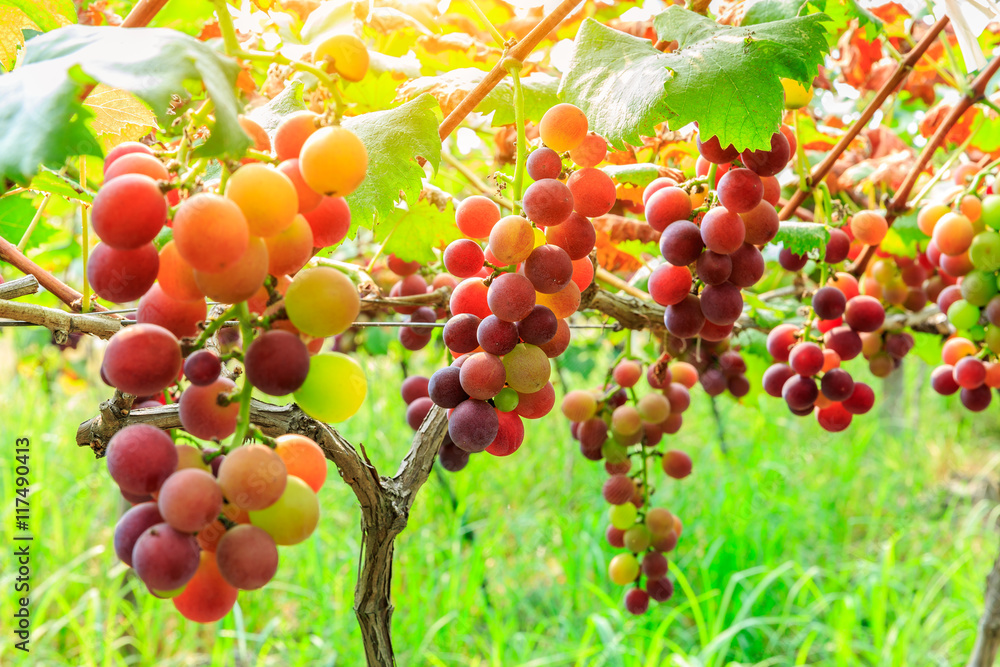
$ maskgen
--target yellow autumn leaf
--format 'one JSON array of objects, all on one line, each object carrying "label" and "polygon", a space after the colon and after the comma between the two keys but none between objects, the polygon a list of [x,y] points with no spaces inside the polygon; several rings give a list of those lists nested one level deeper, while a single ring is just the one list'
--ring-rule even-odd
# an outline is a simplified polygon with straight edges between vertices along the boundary
[{"label": "yellow autumn leaf", "polygon": [[16,58],[18,49],[24,45],[22,30],[26,28],[38,31],[38,26],[33,22],[18,8],[4,5],[0,7],[0,67],[8,71],[12,68]]},{"label": "yellow autumn leaf", "polygon": [[155,125],[155,117],[151,110],[133,95],[125,91],[99,84],[83,103],[96,114],[91,126],[106,150],[126,141],[134,141],[149,133]]}]

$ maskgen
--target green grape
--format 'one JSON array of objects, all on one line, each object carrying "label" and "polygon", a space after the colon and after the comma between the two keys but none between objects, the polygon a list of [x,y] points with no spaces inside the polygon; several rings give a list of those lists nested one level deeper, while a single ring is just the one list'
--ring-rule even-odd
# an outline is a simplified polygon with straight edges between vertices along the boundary
[{"label": "green grape", "polygon": [[995,230],[1000,230],[1000,195],[993,194],[985,197],[982,201],[982,207],[980,219],[986,226]]},{"label": "green grape", "polygon": [[607,440],[602,447],[602,454],[606,461],[613,464],[622,463],[629,459],[626,447],[612,440]]},{"label": "green grape", "polygon": [[986,329],[984,325],[976,324],[968,329],[965,333],[970,340],[977,341],[982,341],[985,337]]},{"label": "green grape", "polygon": [[511,412],[517,408],[519,401],[519,396],[517,392],[509,387],[504,387],[493,399],[495,407],[502,412]]},{"label": "green grape", "polygon": [[186,589],[183,585],[182,587],[175,589],[167,591],[163,591],[155,590],[150,589],[150,592],[156,597],[162,599],[167,599],[174,598],[178,596]]},{"label": "green grape", "polygon": [[624,504],[611,507],[609,511],[609,516],[612,526],[620,530],[626,530],[630,528],[635,524],[638,514],[637,508],[630,502]]},{"label": "green grape", "polygon": [[346,330],[356,318],[360,310],[360,300],[355,286],[344,274],[337,270],[327,267],[320,267],[299,272],[292,281],[285,294],[285,308],[290,320],[301,332],[314,337],[326,337],[339,334]]},{"label": "green grape", "polygon": [[975,236],[969,249],[969,255],[974,267],[984,271],[993,272],[1000,269],[1000,233],[991,230],[979,233]]},{"label": "green grape", "polygon": [[989,301],[997,292],[998,287],[996,278],[993,272],[989,272],[980,270],[973,270],[964,277],[961,284],[961,293],[964,299],[976,306],[985,306]]},{"label": "green grape", "polygon": [[626,548],[633,552],[638,553],[642,552],[649,548],[652,537],[650,530],[644,524],[638,524],[625,531],[624,538],[624,543]]},{"label": "green grape", "polygon": [[610,561],[608,570],[609,578],[616,584],[624,586],[634,582],[639,575],[640,566],[638,560],[631,553],[623,553],[617,555]]},{"label": "green grape", "polygon": [[983,339],[987,347],[995,354],[1000,353],[1000,328],[994,325],[990,325],[985,328],[984,337]]},{"label": "green grape", "polygon": [[980,312],[979,308],[963,298],[952,304],[949,308],[947,313],[949,321],[959,330],[966,330],[975,325],[978,321],[980,316]]},{"label": "green grape", "polygon": [[267,532],[278,545],[292,545],[300,543],[309,537],[316,528],[319,518],[319,502],[315,493],[308,484],[299,478],[290,475],[284,492],[277,502],[262,510],[249,512],[251,523]]},{"label": "green grape", "polygon": [[343,421],[356,413],[365,399],[367,388],[367,382],[361,366],[353,359],[341,353],[333,352],[316,355],[310,358],[309,372],[304,383],[293,395],[297,404],[310,416],[316,419],[331,423]]},{"label": "green grape", "polygon": [[515,349],[503,356],[503,365],[506,371],[506,380],[509,387],[521,393],[533,393],[542,389],[548,382],[551,370],[550,362],[546,354],[537,346],[522,343],[517,345]]}]

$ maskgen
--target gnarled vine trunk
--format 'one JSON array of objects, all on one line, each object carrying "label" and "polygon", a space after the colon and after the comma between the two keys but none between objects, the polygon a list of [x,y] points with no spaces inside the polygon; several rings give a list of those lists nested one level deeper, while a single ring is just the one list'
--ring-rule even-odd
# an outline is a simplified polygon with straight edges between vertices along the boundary
[{"label": "gnarled vine trunk", "polygon": [[[447,429],[447,418],[444,410],[434,406],[414,436],[410,448],[393,477],[380,476],[368,457],[362,444],[356,448],[331,427],[310,417],[294,404],[279,406],[252,400],[249,420],[270,438],[293,432],[310,437],[322,448],[327,459],[333,461],[343,479],[355,493],[361,508],[362,550],[355,593],[355,611],[362,633],[367,663],[371,667],[392,667],[396,664],[391,639],[391,587],[394,541],[407,525],[410,510],[419,490],[427,480]],[[115,396],[102,404],[99,415],[81,424],[77,433],[77,445],[90,447],[99,457],[105,454],[108,439],[128,424],[145,423],[164,429],[181,427],[177,404],[131,411],[132,397],[116,392]]]},{"label": "gnarled vine trunk", "polygon": [[987,577],[985,594],[984,607],[978,626],[976,641],[972,653],[966,667],[990,667],[994,665],[997,653],[1000,648],[1000,555],[998,555],[991,571]]}]

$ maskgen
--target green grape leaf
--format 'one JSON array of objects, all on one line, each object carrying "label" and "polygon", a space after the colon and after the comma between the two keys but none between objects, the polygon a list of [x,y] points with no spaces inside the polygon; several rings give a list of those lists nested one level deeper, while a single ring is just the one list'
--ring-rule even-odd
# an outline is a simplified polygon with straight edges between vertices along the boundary
[{"label": "green grape leaf", "polygon": [[[445,110],[453,108],[479,84],[487,73],[481,69],[468,67],[451,70],[438,76],[421,77],[405,83],[398,89],[398,96],[402,99],[409,99],[423,93],[428,93],[434,96]],[[547,74],[534,72],[521,80],[525,101],[525,115],[527,119],[537,123],[548,109],[558,103],[559,78]],[[513,86],[510,78],[505,78],[488,93],[474,110],[483,114],[494,113],[490,124],[495,127],[515,123],[515,113],[513,103]]]},{"label": "green grape leaf", "polygon": [[353,3],[345,0],[330,0],[320,3],[317,8],[310,13],[301,30],[302,44],[315,44],[329,36],[339,33],[353,33],[354,16]]},{"label": "green grape leaf", "polygon": [[240,155],[250,144],[250,139],[241,129],[236,118],[240,109],[233,89],[240,68],[236,62],[223,57],[198,40],[168,29],[71,26],[62,28],[28,40],[22,65],[0,79],[0,175],[24,183],[43,165],[61,165],[68,156],[103,154],[88,124],[94,114],[81,103],[81,93],[96,82],[128,91],[147,103],[164,126],[175,118],[169,114],[173,94],[186,96],[185,83],[192,80],[202,81],[213,103],[216,122],[210,137],[193,151],[197,156]]},{"label": "green grape leaf", "polygon": [[658,37],[666,41],[677,40],[681,48],[666,55],[656,50],[648,40],[637,38],[601,25],[589,19],[582,24],[571,61],[560,86],[560,96],[583,109],[593,128],[618,149],[626,142],[641,146],[640,135],[652,136],[658,123],[666,121],[672,130],[697,121],[704,136],[718,136],[722,145],[732,144],[741,150],[769,148],[771,136],[780,128],[783,106],[783,89],[779,79],[790,78],[811,86],[828,48],[821,23],[826,17],[822,13],[747,27],[729,27],[678,6],[671,6],[653,20]]},{"label": "green grape leaf", "polygon": [[942,336],[936,334],[913,331],[910,332],[914,340],[914,346],[911,353],[931,367],[935,367],[941,364]]},{"label": "green grape leaf", "polygon": [[878,37],[883,27],[882,21],[854,0],[751,0],[740,25],[747,26],[792,18],[807,14],[809,8],[825,13],[830,19],[832,23],[828,31],[828,42],[833,45],[852,19],[858,19],[860,25],[865,27],[867,40],[871,41]]},{"label": "green grape leaf", "polygon": [[857,19],[860,26],[864,27],[866,40],[871,41],[884,34],[884,22],[861,5],[855,0],[810,0],[809,4],[830,17],[832,23],[828,26],[827,39],[831,47],[835,46],[839,37],[849,26],[853,19]]},{"label": "green grape leaf", "polygon": [[817,223],[797,222],[782,222],[778,232],[772,242],[776,244],[780,243],[794,253],[800,255],[816,250],[823,253],[829,237],[829,230],[825,225]]},{"label": "green grape leaf", "polygon": [[18,243],[33,218],[35,211],[31,196],[18,195],[3,197],[0,201],[0,236],[14,244]]},{"label": "green grape leaf", "polygon": [[809,4],[809,0],[751,0],[746,4],[747,8],[744,17],[741,22],[742,26],[752,25],[782,20],[799,16],[805,6]]},{"label": "green grape leaf", "polygon": [[625,184],[643,188],[661,175],[659,166],[651,163],[635,163],[637,164],[615,165],[609,165],[600,168],[604,172],[619,184]]},{"label": "green grape leaf", "polygon": [[668,119],[671,113],[666,101],[666,87],[671,77],[667,67],[668,57],[656,50],[648,40],[635,37],[602,25],[588,18],[582,24],[576,38],[574,51],[559,88],[559,97],[579,107],[586,114],[591,128],[603,136],[614,148],[622,149],[625,143],[641,145],[640,135],[654,136],[656,125]]},{"label": "green grape leaf", "polygon": [[810,86],[828,49],[822,24],[827,17],[821,13],[739,28],[718,25],[713,20],[673,5],[653,19],[659,39],[679,41],[679,50],[667,56],[667,66],[674,74],[667,86],[667,100],[673,115],[668,119],[672,129],[698,120],[702,136],[718,136],[722,146],[731,144],[740,149],[765,149],[770,147],[770,139],[780,126],[785,96],[779,78],[790,78]]},{"label": "green grape leaf", "polygon": [[893,255],[908,257],[915,257],[919,247],[926,247],[929,238],[917,226],[917,211],[913,210],[908,214],[896,219],[893,225],[888,231],[884,240],[880,245],[881,249]]},{"label": "green grape leaf", "polygon": [[86,203],[91,203],[94,196],[93,192],[48,169],[42,169],[31,181],[29,189],[41,193],[62,196],[66,198]]},{"label": "green grape leaf", "polygon": [[199,34],[207,22],[212,21],[214,9],[211,0],[169,0],[156,14],[149,24],[150,27],[156,27],[171,28],[195,36]]},{"label": "green grape leaf", "polygon": [[[558,103],[559,78],[540,72],[534,72],[521,79],[525,105],[525,117],[532,122],[538,123],[546,111]],[[494,127],[515,123],[515,112],[513,102],[513,84],[509,78],[504,78],[497,86],[492,89],[475,110],[484,113],[495,112],[491,122]]]},{"label": "green grape leaf", "polygon": [[378,217],[391,217],[401,194],[404,201],[416,202],[425,173],[416,161],[416,157],[423,157],[437,171],[440,163],[441,142],[438,133],[438,121],[434,109],[438,106],[436,101],[430,94],[424,94],[405,104],[390,110],[369,113],[346,119],[342,125],[356,134],[366,147],[368,155],[368,175],[362,183],[347,199],[353,218],[361,226],[372,230]]},{"label": "green grape leaf", "polygon": [[454,201],[449,197],[439,205],[422,195],[414,204],[406,204],[405,208],[396,208],[393,214],[377,224],[374,230],[376,241],[384,241],[383,254],[392,253],[404,261],[417,261],[424,265],[434,262],[436,258],[433,252],[434,247],[442,251],[452,241],[463,237],[455,223],[455,212]]},{"label": "green grape leaf", "polygon": [[255,121],[267,132],[271,134],[285,117],[307,109],[303,96],[304,83],[296,79],[291,79],[283,90],[266,104],[253,110],[248,116]]},{"label": "green grape leaf", "polygon": [[643,254],[655,256],[659,256],[660,252],[659,244],[654,242],[645,243],[636,239],[630,239],[613,244],[617,250],[634,258],[642,262],[643,260]]},{"label": "green grape leaf", "polygon": [[63,26],[74,24],[78,21],[75,5],[72,0],[0,0],[0,6],[7,6],[16,8],[23,12],[41,31],[46,32],[51,31]]}]

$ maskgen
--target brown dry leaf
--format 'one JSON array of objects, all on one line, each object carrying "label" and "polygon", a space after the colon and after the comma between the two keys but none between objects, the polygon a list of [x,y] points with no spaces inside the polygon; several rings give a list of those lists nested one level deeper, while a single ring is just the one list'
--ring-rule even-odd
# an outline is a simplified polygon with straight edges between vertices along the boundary
[{"label": "brown dry leaf", "polygon": [[[946,135],[945,141],[955,144],[961,144],[969,137],[973,123],[979,113],[978,109],[974,107],[964,113]],[[920,134],[926,138],[930,138],[936,131],[952,110],[952,106],[942,103],[929,110],[920,125]]]},{"label": "brown dry leaf", "polygon": [[623,217],[619,215],[608,214],[591,219],[595,229],[605,234],[611,243],[636,240],[645,243],[658,242],[661,234],[643,221]]},{"label": "brown dry leaf", "polygon": [[125,141],[134,141],[147,134],[154,126],[156,121],[154,113],[133,95],[120,89],[112,88],[103,84],[99,84],[85,101],[84,105],[90,108],[95,114],[92,126],[96,134],[101,138],[104,145],[112,147]]},{"label": "brown dry leaf", "polygon": [[433,55],[451,51],[462,53],[475,62],[493,62],[500,51],[484,43],[472,35],[458,32],[439,35],[440,34],[420,36],[416,42],[427,52]]},{"label": "brown dry leaf", "polygon": [[887,34],[892,35],[902,35],[906,33],[905,26],[906,22],[910,17],[909,13],[902,5],[892,2],[879,6],[867,8],[869,11],[884,22],[884,29]]},{"label": "brown dry leaf", "polygon": [[881,42],[877,38],[873,43],[866,40],[864,30],[858,29],[857,20],[853,20],[852,27],[843,34],[837,45],[841,56],[833,61],[840,69],[842,79],[849,85],[859,90],[867,90],[871,87],[867,84],[874,64],[883,58]]},{"label": "brown dry leaf", "polygon": [[596,236],[596,253],[598,265],[611,272],[624,271],[632,272],[642,267],[642,263],[633,256],[623,252],[614,245],[606,232],[598,230]]},{"label": "brown dry leaf", "polygon": [[320,6],[321,2],[318,0],[283,0],[278,4],[281,8],[295,13],[304,21],[314,10]]},{"label": "brown dry leaf", "polygon": [[218,20],[214,20],[205,24],[196,38],[201,41],[206,41],[210,39],[222,37],[221,29]]},{"label": "brown dry leaf", "polygon": [[[500,167],[506,164],[515,164],[516,160],[516,129],[514,125],[508,125],[502,127],[497,130],[494,136],[495,149],[494,154],[494,160],[495,166]],[[529,145],[531,141],[539,137],[539,132],[537,126],[530,122],[527,122],[525,132]]]},{"label": "brown dry leaf", "polygon": [[907,151],[913,152],[912,148],[904,141],[888,128],[880,126],[874,129],[865,129],[863,132],[871,144],[871,151],[870,158],[874,159],[903,151]]},{"label": "brown dry leaf", "polygon": [[617,19],[613,19],[607,23],[608,27],[640,38],[647,39],[655,43],[657,38],[652,19],[641,21],[624,21]]},{"label": "brown dry leaf", "polygon": [[122,21],[121,17],[108,7],[107,0],[98,0],[97,2],[93,2],[84,9],[78,10],[79,14],[79,23],[82,25],[88,25],[99,26],[103,25],[118,26]]},{"label": "brown dry leaf", "polygon": [[403,84],[397,88],[397,100],[403,100],[415,97],[422,92],[426,92],[432,95],[439,103],[442,112],[446,117],[463,101],[482,79],[484,72],[470,68],[449,71],[435,78],[435,83],[430,87],[424,87],[424,78],[415,79]]}]

